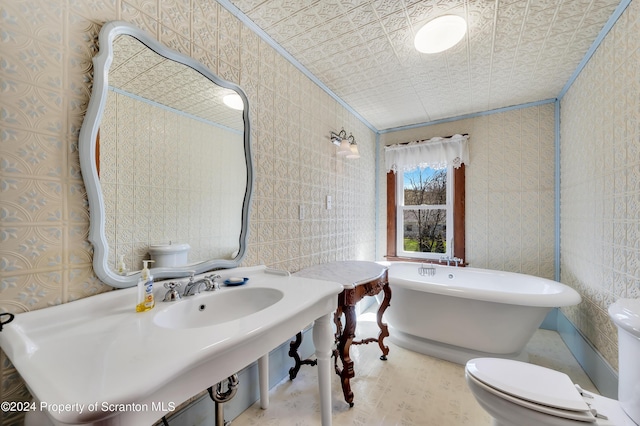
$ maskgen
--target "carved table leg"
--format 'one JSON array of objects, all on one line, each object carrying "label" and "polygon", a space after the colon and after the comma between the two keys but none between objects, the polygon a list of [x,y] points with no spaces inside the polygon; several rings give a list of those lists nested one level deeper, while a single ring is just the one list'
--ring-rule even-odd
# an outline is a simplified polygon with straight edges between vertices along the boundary
[{"label": "carved table leg", "polygon": [[337,307],[336,311],[334,313],[334,324],[336,325],[335,338],[336,342],[339,339],[342,332],[342,323],[341,319],[343,311],[341,306],[340,303]]},{"label": "carved table leg", "polygon": [[294,380],[299,372],[301,365],[309,365],[314,366],[317,364],[317,360],[309,360],[311,359],[301,360],[301,359],[298,353],[298,348],[300,347],[302,340],[302,332],[298,332],[296,336],[295,340],[290,342],[290,348],[288,354],[290,357],[294,358],[295,364],[289,371],[290,380]]},{"label": "carved table leg", "polygon": [[391,296],[391,287],[386,283],[383,287],[384,294],[384,298],[378,310],[377,315],[377,323],[380,329],[380,332],[378,338],[378,344],[382,352],[381,360],[387,360],[387,356],[389,352],[389,347],[384,345],[383,340],[384,342],[385,337],[389,336],[388,328],[387,324],[382,322],[383,315],[386,310],[390,304]]},{"label": "carved table leg", "polygon": [[354,363],[350,357],[350,347],[355,336],[356,323],[355,306],[344,306],[343,310],[345,317],[345,326],[339,337],[338,344],[338,354],[342,362],[342,370],[336,372],[340,375],[345,400],[352,408],[354,404],[353,401],[354,396],[350,386],[350,379],[355,376],[354,367]]}]

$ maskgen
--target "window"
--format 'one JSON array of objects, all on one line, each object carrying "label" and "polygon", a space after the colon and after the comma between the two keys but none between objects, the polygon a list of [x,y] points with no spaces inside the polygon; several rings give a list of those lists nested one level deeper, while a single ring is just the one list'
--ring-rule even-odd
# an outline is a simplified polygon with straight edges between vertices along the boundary
[{"label": "window", "polygon": [[453,243],[453,213],[451,181],[452,177],[451,167],[436,170],[428,167],[423,169],[419,168],[409,171],[398,171],[396,179],[396,205],[397,229],[396,240],[397,254],[401,256],[428,258],[438,258],[444,255],[453,256],[451,250]]},{"label": "window", "polygon": [[465,233],[464,226],[465,204],[465,182],[464,164],[458,168],[449,167],[442,169],[425,168],[408,171],[388,172],[387,177],[387,258],[391,260],[396,257],[440,260],[443,255],[465,259]]},{"label": "window", "polygon": [[422,259],[438,259],[443,256],[457,257],[465,260],[464,219],[465,187],[464,170],[465,164],[469,164],[468,134],[458,134],[444,138],[436,137],[430,139],[385,146],[385,164],[387,172],[387,258],[391,260],[399,256],[404,258],[411,257]]}]

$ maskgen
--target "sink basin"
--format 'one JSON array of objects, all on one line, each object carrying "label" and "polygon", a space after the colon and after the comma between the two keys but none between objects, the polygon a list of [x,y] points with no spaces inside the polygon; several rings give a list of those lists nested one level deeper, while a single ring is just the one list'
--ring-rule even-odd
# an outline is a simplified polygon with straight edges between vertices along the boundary
[{"label": "sink basin", "polygon": [[203,295],[186,297],[179,301],[175,302],[155,315],[154,322],[158,326],[171,329],[185,329],[205,327],[236,320],[258,312],[280,301],[285,296],[281,290],[270,288],[243,288],[239,289],[223,290]]}]

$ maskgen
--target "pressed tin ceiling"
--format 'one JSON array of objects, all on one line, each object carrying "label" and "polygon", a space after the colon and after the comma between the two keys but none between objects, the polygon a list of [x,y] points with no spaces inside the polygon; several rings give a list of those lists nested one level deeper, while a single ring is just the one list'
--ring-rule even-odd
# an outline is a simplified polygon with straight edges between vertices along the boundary
[{"label": "pressed tin ceiling", "polygon": [[244,126],[243,115],[237,110],[230,108],[223,103],[223,96],[236,92],[212,83],[200,73],[182,64],[159,55],[135,38],[127,35],[120,35],[113,40],[114,49],[113,61],[109,70],[109,85],[110,89],[145,99],[171,108],[213,124],[224,126],[242,133]]},{"label": "pressed tin ceiling", "polygon": [[[418,124],[511,106],[555,98],[560,93],[619,4],[621,0],[433,0],[413,1],[391,0],[229,0],[236,7],[349,106],[379,131]],[[451,49],[437,54],[423,54],[415,50],[413,41],[415,33],[425,22],[444,14],[457,14],[467,19],[468,31],[464,39]]]}]

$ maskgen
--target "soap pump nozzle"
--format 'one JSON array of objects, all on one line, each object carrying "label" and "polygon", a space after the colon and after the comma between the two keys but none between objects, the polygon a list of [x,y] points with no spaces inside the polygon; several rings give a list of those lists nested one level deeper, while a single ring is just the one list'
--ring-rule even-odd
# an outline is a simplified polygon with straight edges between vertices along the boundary
[{"label": "soap pump nozzle", "polygon": [[143,260],[143,268],[141,272],[141,279],[148,280],[151,274],[148,268],[148,264],[151,262],[152,263],[156,261],[152,260]]}]

